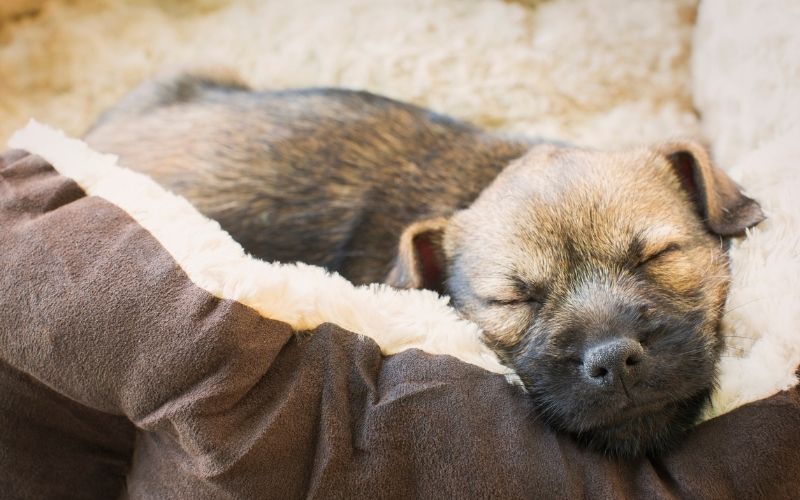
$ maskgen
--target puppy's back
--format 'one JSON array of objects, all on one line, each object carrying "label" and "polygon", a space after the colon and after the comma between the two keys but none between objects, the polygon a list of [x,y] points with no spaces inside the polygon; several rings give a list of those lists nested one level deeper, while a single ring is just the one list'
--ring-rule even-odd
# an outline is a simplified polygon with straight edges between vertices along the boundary
[{"label": "puppy's back", "polygon": [[360,283],[381,281],[391,263],[402,228],[417,219],[448,214],[470,203],[508,162],[524,153],[531,144],[502,139],[424,109],[365,92],[327,88],[258,92],[228,76],[183,75],[144,83],[101,116],[85,139],[99,151],[118,154],[122,165],[145,172],[166,187],[190,200],[202,213],[216,220],[249,252],[265,260],[300,261],[322,265]]}]

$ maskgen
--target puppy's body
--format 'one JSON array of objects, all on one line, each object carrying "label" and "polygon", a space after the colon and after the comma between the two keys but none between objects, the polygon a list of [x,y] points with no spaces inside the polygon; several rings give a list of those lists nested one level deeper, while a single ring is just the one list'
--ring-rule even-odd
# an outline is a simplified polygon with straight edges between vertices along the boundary
[{"label": "puppy's body", "polygon": [[122,165],[144,171],[218,221],[247,251],[266,260],[299,261],[325,266],[358,283],[384,281],[396,287],[436,289],[448,293],[461,314],[483,327],[486,342],[518,373],[546,421],[598,449],[625,456],[657,452],[670,446],[695,420],[713,387],[722,343],[718,329],[730,277],[721,238],[737,234],[764,218],[759,207],[710,161],[704,149],[691,141],[618,152],[594,151],[550,143],[503,138],[410,105],[366,93],[328,89],[256,93],[233,81],[186,76],[143,85],[102,117],[86,139],[95,149],[120,155]]},{"label": "puppy's body", "polygon": [[233,82],[210,81],[201,77],[184,76],[177,79],[143,85],[102,118],[86,140],[99,150],[119,154],[121,164],[144,172],[193,203],[202,213],[219,222],[248,252],[266,261],[300,261],[326,267],[359,284],[384,281],[396,253],[398,237],[406,226],[417,220],[448,215],[469,205],[509,162],[525,153],[531,144],[503,139],[417,107],[364,92],[329,89],[294,90],[279,92],[253,92]]}]

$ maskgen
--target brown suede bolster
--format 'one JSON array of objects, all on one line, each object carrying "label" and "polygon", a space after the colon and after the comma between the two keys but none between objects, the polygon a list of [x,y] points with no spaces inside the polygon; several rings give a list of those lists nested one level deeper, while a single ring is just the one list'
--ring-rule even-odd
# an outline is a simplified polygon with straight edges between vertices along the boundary
[{"label": "brown suede bolster", "polygon": [[179,266],[152,236],[119,208],[100,198],[86,196],[75,183],[59,175],[40,158],[13,151],[0,157],[0,489],[4,498],[106,498],[122,495],[134,498],[294,498],[298,497],[555,498],[587,496],[597,498],[793,498],[800,492],[800,393],[797,388],[749,405],[699,426],[679,449],[659,461],[617,462],[580,448],[568,437],[557,435],[536,419],[528,400],[501,377],[446,356],[433,356],[414,350],[383,358],[373,342],[329,324],[298,337],[287,324],[263,318],[247,306],[214,297],[191,283]]}]

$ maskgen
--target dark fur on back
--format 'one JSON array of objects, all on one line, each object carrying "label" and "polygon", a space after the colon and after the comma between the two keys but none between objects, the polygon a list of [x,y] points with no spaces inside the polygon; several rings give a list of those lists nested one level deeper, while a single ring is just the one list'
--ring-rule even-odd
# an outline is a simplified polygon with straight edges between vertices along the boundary
[{"label": "dark fur on back", "polygon": [[365,92],[323,88],[255,93],[233,79],[187,75],[143,84],[102,117],[87,136],[87,141],[99,150],[119,154],[121,164],[145,172],[170,189],[188,198],[202,213],[218,221],[249,253],[265,260],[298,261],[324,266],[358,283],[382,282],[395,256],[399,234],[413,220],[449,214],[468,205],[510,161],[522,155],[533,143],[501,138],[421,108]]}]

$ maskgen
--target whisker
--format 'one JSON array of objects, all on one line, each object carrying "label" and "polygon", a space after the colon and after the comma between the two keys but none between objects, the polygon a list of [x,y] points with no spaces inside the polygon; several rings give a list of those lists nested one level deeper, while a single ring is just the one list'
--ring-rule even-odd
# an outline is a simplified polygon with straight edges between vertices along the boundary
[{"label": "whisker", "polygon": [[737,349],[739,350],[733,349],[727,349],[721,352],[726,352],[733,357],[740,357],[745,354],[749,352],[749,351],[742,349]]},{"label": "whisker", "polygon": [[764,300],[766,298],[760,297],[744,303],[738,304],[736,306],[728,307],[725,309],[725,313],[729,313],[736,310],[754,303]]},{"label": "whisker", "polygon": [[738,343],[734,341],[730,342],[732,343],[727,343],[726,341],[725,346],[728,348],[743,348],[742,346],[738,345]]},{"label": "whisker", "polygon": [[723,338],[727,338],[742,339],[749,340],[754,342],[759,339],[757,339],[750,337],[745,336],[729,335],[724,335],[720,336]]}]

